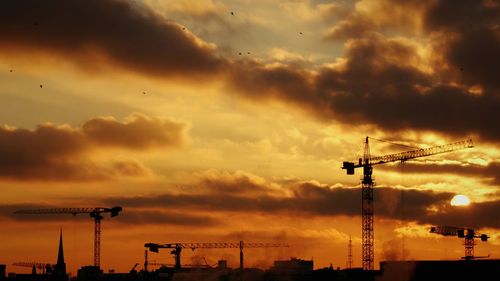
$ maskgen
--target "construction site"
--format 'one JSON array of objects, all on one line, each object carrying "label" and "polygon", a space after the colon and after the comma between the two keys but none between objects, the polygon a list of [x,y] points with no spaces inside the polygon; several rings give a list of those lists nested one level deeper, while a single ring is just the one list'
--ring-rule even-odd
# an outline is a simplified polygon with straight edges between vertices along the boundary
[{"label": "construction site", "polygon": [[[482,233],[474,228],[442,225],[431,226],[428,233],[448,237],[454,237],[463,242],[464,248],[464,255],[453,260],[384,260],[380,262],[379,269],[375,269],[374,224],[375,220],[373,166],[394,162],[404,162],[412,159],[455,151],[472,147],[472,139],[429,148],[413,150],[374,157],[370,153],[369,137],[365,138],[363,157],[356,162],[343,162],[342,168],[351,176],[357,168],[362,168],[361,188],[361,234],[362,239],[361,268],[353,267],[353,249],[351,236],[348,241],[347,260],[346,266],[342,268],[333,266],[315,269],[313,260],[307,260],[291,257],[285,260],[275,260],[269,269],[245,267],[245,257],[252,254],[252,249],[260,248],[269,251],[281,248],[293,248],[294,244],[238,241],[228,242],[177,242],[161,243],[145,241],[143,245],[136,245],[144,249],[144,261],[133,265],[129,272],[120,273],[112,271],[106,273],[101,267],[101,224],[106,215],[113,219],[126,211],[121,206],[86,208],[27,209],[15,211],[15,215],[29,216],[44,215],[88,215],[94,221],[93,264],[80,267],[76,276],[68,276],[64,257],[63,234],[61,229],[56,263],[28,262],[15,262],[11,266],[31,268],[31,274],[18,274],[11,272],[10,265],[0,265],[0,280],[46,280],[63,281],[74,280],[78,281],[97,280],[165,280],[188,281],[192,280],[251,281],[291,281],[378,280],[382,281],[425,280],[500,280],[500,259],[490,259],[489,255],[476,255],[473,248],[478,242],[487,243],[491,237],[490,233]],[[230,268],[227,260],[221,259],[214,265],[190,265],[183,262],[182,258],[184,251],[194,251],[198,249],[235,249],[240,257],[238,267]],[[159,263],[148,258],[151,253],[170,255],[172,263]]]}]

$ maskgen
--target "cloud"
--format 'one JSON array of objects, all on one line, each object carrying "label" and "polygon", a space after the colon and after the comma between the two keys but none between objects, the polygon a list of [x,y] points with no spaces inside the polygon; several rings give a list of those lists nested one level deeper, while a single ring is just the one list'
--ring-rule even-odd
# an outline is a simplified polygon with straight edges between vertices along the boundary
[{"label": "cloud", "polygon": [[0,2],[0,31],[3,35],[0,39],[0,46],[4,49],[16,50],[23,49],[31,50],[35,49],[66,56],[86,65],[89,60],[97,61],[101,58],[122,67],[160,76],[192,74],[191,75],[201,74],[206,75],[225,64],[223,60],[217,58],[213,52],[213,47],[183,29],[175,23],[161,17],[138,3],[116,0],[77,0],[67,1],[49,0],[45,1],[27,0],[22,1],[8,0]]},{"label": "cloud", "polygon": [[345,3],[341,4],[337,4],[337,8],[329,10],[328,19],[334,18],[338,21],[328,21],[335,24],[326,32],[324,38],[328,40],[343,40],[364,37],[374,32],[389,33],[397,33],[416,34],[420,31],[421,19],[426,8],[431,1],[410,1],[380,0],[362,0],[356,2],[351,8]]},{"label": "cloud", "polygon": [[356,19],[356,15],[351,15],[349,19],[342,21],[333,27],[328,31],[324,37],[327,39],[339,40],[343,40],[351,38],[358,38],[363,36],[369,33],[369,32],[373,32],[373,23],[370,22],[364,19]]},{"label": "cloud", "polygon": [[188,2],[181,0],[172,0],[167,2],[151,1],[146,4],[151,6],[154,9],[165,10],[165,15],[170,15],[174,14],[184,19],[191,18],[205,23],[213,21],[225,26],[228,26],[228,22],[223,16],[229,14],[228,8],[224,4],[219,1],[209,0],[202,0],[194,2]]},{"label": "cloud", "polygon": [[154,118],[141,114],[133,114],[125,122],[121,123],[111,117],[106,117],[96,118],[89,120],[82,125],[82,130],[85,135],[97,144],[103,146],[115,146],[130,149],[145,149],[154,147],[179,146],[185,142],[185,136],[186,124],[166,119]]},{"label": "cloud", "polygon": [[[454,138],[474,134],[487,141],[500,142],[500,130],[496,129],[497,112],[500,105],[495,67],[500,64],[500,31],[498,27],[499,7],[495,2],[464,0],[459,5],[454,1],[393,1],[358,1],[352,13],[341,13],[346,19],[336,27],[339,33],[354,34],[345,44],[345,53],[335,64],[307,68],[293,63],[266,64],[261,61],[248,59],[236,60],[220,57],[217,50],[172,22],[156,14],[144,5],[125,1],[101,0],[63,2],[57,1],[17,1],[7,0],[0,3],[0,48],[7,50],[14,47],[21,52],[25,48],[36,48],[63,55],[77,61],[83,56],[88,63],[88,56],[97,53],[113,64],[148,75],[167,77],[174,74],[190,78],[206,75],[222,79],[234,90],[249,99],[258,101],[274,99],[292,104],[326,121],[335,120],[348,125],[369,124],[387,132],[413,130],[438,132]],[[411,37],[416,34],[426,39],[426,48]],[[390,31],[400,25],[404,28],[395,33],[403,35],[389,37]]]},{"label": "cloud", "polygon": [[235,194],[240,195],[245,194],[249,195],[254,194],[265,194],[276,193],[280,186],[263,178],[243,171],[228,172],[212,169],[201,173],[196,176],[196,186],[194,187],[197,191],[201,191],[220,194]]},{"label": "cloud", "polygon": [[[417,163],[404,163],[404,172],[407,173],[440,174],[451,174],[465,176],[471,176],[479,178],[488,183],[495,185],[500,185],[500,161],[491,161],[487,165],[467,164],[447,164],[425,163],[421,164]],[[395,166],[385,165],[380,167],[381,169],[390,170],[400,170]]]},{"label": "cloud", "polygon": [[325,35],[326,39],[341,40],[367,38],[373,33],[380,33],[385,34],[396,31],[398,35],[409,37],[417,35],[426,35],[433,48],[435,55],[440,58],[434,67],[450,75],[456,76],[457,81],[471,85],[480,84],[498,91],[499,85],[495,75],[495,67],[500,61],[500,30],[497,25],[500,18],[500,6],[494,1],[454,0],[429,1],[362,0],[357,2],[351,12],[346,14],[341,21],[333,26]]},{"label": "cloud", "polygon": [[[215,174],[210,175],[209,185],[203,186],[207,181],[199,180],[181,192],[175,192],[144,196],[118,197],[103,199],[103,203],[107,205],[121,205],[127,208],[168,208],[172,210],[188,210],[192,212],[209,212],[213,214],[242,213],[282,216],[305,217],[315,216],[322,217],[347,216],[360,216],[360,188],[333,187],[315,182],[294,181],[276,182],[272,185],[268,182],[253,183],[252,185],[260,185],[258,193],[240,191],[241,175],[233,174],[234,180],[229,180],[232,174],[222,173],[218,180]],[[499,221],[490,215],[500,208],[500,201],[475,203],[466,208],[451,207],[449,201],[455,194],[447,192],[438,192],[413,189],[398,189],[387,187],[376,187],[374,191],[375,205],[375,211],[377,218],[411,221],[421,224],[455,224],[476,227],[489,227],[500,228]],[[247,186],[252,190],[256,186]],[[225,193],[224,190],[233,190]]]},{"label": "cloud", "polygon": [[478,133],[482,138],[494,141],[500,141],[500,131],[495,129],[496,112],[500,106],[499,101],[494,92],[485,91],[481,96],[471,94],[466,86],[443,84],[421,69],[419,56],[416,48],[409,40],[389,39],[380,35],[373,35],[368,38],[352,40],[347,43],[344,63],[335,67],[326,67],[314,72],[282,66],[265,66],[261,64],[247,62],[234,69],[229,81],[232,85],[251,99],[279,99],[298,106],[325,120],[338,120],[345,124],[371,124],[387,131],[414,129],[435,131],[455,137]]},{"label": "cloud", "polygon": [[42,124],[33,130],[12,128],[0,125],[0,177],[22,180],[101,180],[115,176],[136,176],[145,175],[149,172],[142,164],[132,159],[115,159],[107,166],[99,165],[85,156],[91,151],[106,148],[118,148],[132,150],[143,150],[153,148],[161,148],[178,147],[186,141],[186,124],[163,118],[151,117],[141,114],[132,114],[123,123],[109,117],[101,117],[88,120],[80,128],[73,128],[67,125],[57,126],[50,124]]},{"label": "cloud", "polygon": [[453,207],[448,205],[440,211],[419,220],[418,221],[422,223],[429,223],[437,225],[443,225],[460,226],[478,228],[485,228],[489,227],[499,229],[500,227],[500,221],[497,215],[500,211],[500,200],[490,201],[478,203],[473,203],[466,207]]},{"label": "cloud", "polygon": [[494,1],[478,1],[466,0],[454,1],[445,0],[436,2],[427,9],[424,19],[426,29],[435,33],[437,44],[443,54],[444,61],[454,69],[461,69],[455,74],[468,85],[479,85],[486,91],[493,91],[497,99],[500,84],[495,73],[495,66],[500,63],[500,29],[498,25],[500,18],[500,5]]},{"label": "cloud", "polygon": [[[176,210],[205,211],[225,213],[232,212],[240,213],[307,217],[311,215],[316,216],[357,216],[361,213],[359,204],[361,190],[357,188],[334,188],[330,189],[304,185],[295,188],[293,196],[243,196],[232,194],[162,194],[153,196],[137,197],[107,198],[104,202],[108,204],[121,204],[130,208],[154,207],[159,208],[172,208]],[[490,215],[500,211],[500,201],[476,203],[466,208],[449,207],[449,200],[454,194],[415,190],[401,190],[389,188],[375,188],[375,210],[377,218],[413,221],[423,224],[463,225],[473,227],[487,227],[500,228],[499,220]]]},{"label": "cloud", "polygon": [[[157,224],[166,224],[182,226],[199,224],[207,227],[223,223],[221,219],[229,214],[252,216],[269,216],[303,218],[324,218],[342,216],[360,216],[360,202],[361,192],[360,188],[333,187],[315,182],[297,181],[275,182],[260,182],[254,181],[253,185],[260,185],[259,192],[244,191],[238,187],[242,177],[241,173],[221,173],[219,182],[212,173],[209,186],[203,186],[207,181],[200,179],[176,192],[170,192],[141,196],[132,196],[97,198],[91,202],[104,206],[122,206],[125,210],[116,221],[122,223]],[[500,212],[500,200],[474,203],[466,207],[452,207],[449,202],[455,193],[427,191],[414,189],[398,189],[387,187],[374,187],[374,200],[376,218],[380,220],[396,220],[412,222],[421,225],[451,225],[481,228],[500,228],[500,221],[493,214]],[[10,219],[19,220],[54,220],[53,216],[40,216],[28,218],[10,215],[14,209],[50,208],[50,206],[35,206],[25,205],[0,205],[0,212]],[[229,181],[231,174],[235,179]]]},{"label": "cloud", "polygon": [[196,214],[191,214],[184,212],[176,212],[161,210],[151,210],[131,209],[127,212],[123,212],[120,216],[116,217],[116,222],[126,224],[157,224],[188,227],[188,226],[197,227],[208,227],[223,224],[220,220],[209,216]]},{"label": "cloud", "polygon": [[[166,210],[132,209],[125,209],[116,217],[111,219],[107,213],[103,215],[104,219],[121,224],[155,224],[187,227],[191,226],[198,227],[208,227],[222,224],[218,219],[205,215],[189,214],[185,212],[174,212]],[[31,204],[2,204],[0,207],[0,220],[5,220],[26,222],[79,221],[87,222],[89,219],[88,215],[80,214],[74,216],[70,214],[39,214],[35,215],[19,214],[14,214],[15,211],[22,210],[44,209],[63,208],[66,206],[43,205]]]}]

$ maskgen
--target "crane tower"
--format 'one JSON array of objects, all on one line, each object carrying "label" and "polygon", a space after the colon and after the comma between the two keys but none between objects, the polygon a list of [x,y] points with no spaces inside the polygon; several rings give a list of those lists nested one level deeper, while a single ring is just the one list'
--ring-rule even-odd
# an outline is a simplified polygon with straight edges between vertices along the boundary
[{"label": "crane tower", "polygon": [[45,214],[71,214],[75,216],[78,214],[89,214],[94,220],[94,266],[100,268],[100,251],[101,221],[104,217],[100,214],[106,213],[110,213],[110,217],[115,217],[122,211],[122,207],[116,206],[115,207],[109,208],[96,207],[94,208],[61,208],[43,209],[21,210],[14,212],[14,214],[38,214],[36,215]]},{"label": "crane tower", "polygon": [[369,137],[367,136],[364,143],[364,149],[363,158],[359,158],[357,163],[345,161],[341,169],[345,169],[348,175],[353,175],[356,168],[363,168],[362,185],[362,265],[364,270],[374,270],[374,216],[373,189],[375,184],[372,177],[373,167],[371,166],[399,161],[404,162],[411,159],[449,152],[461,149],[474,147],[471,139],[433,147],[408,151],[381,156],[372,157],[370,153],[369,141]]}]

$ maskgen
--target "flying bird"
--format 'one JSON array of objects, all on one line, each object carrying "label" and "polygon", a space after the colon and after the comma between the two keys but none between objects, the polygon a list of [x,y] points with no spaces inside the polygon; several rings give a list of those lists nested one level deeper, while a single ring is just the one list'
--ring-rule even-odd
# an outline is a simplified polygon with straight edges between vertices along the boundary
[{"label": "flying bird", "polygon": [[302,35],[303,33],[304,32],[300,32],[298,33]]},{"label": "flying bird", "polygon": [[234,12],[233,11],[229,12],[232,13],[230,14],[234,16]]},{"label": "flying bird", "polygon": [[43,85],[41,84],[38,86],[41,88],[43,88]]},{"label": "flying bird", "polygon": [[239,55],[242,55],[241,51],[240,53],[239,51]]}]

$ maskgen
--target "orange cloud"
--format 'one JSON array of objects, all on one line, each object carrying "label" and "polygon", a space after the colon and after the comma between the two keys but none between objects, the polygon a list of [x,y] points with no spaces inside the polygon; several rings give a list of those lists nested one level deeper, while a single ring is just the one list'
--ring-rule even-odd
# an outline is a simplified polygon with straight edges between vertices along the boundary
[{"label": "orange cloud", "polygon": [[[484,139],[499,142],[500,134],[495,122],[500,104],[498,97],[499,86],[495,66],[500,64],[500,43],[499,29],[492,24],[498,19],[498,5],[484,5],[479,1],[464,1],[462,6],[450,1],[432,2],[420,7],[416,15],[431,44],[431,53],[438,58],[424,60],[409,38],[405,40],[388,37],[378,30],[371,32],[360,32],[345,44],[345,52],[339,65],[311,68],[288,64],[268,65],[260,61],[227,59],[219,56],[217,50],[144,6],[118,1],[75,1],[70,4],[57,1],[8,1],[0,3],[0,30],[4,36],[0,40],[0,47],[39,48],[63,55],[70,60],[77,60],[91,48],[106,56],[110,63],[145,74],[169,78],[174,75],[192,78],[203,76],[220,79],[247,98],[256,100],[275,99],[295,105],[324,120],[335,120],[345,124],[370,124],[388,132],[411,130],[440,132],[454,137],[475,134]],[[401,21],[419,4],[415,0],[400,5],[398,1],[388,0],[380,2],[362,1],[356,4],[357,14],[346,25],[355,27],[373,19],[375,11],[393,11]],[[394,26],[389,16],[379,26]],[[470,93],[470,88],[481,89],[481,95]],[[426,68],[433,67],[432,71],[422,71],[422,63]],[[40,8],[30,10],[28,2]],[[469,10],[474,12],[464,17],[464,12]],[[449,8],[457,13],[442,12]],[[88,24],[87,18],[93,18],[92,24]],[[35,18],[38,25],[32,25]]]},{"label": "orange cloud", "polygon": [[93,150],[107,148],[121,148],[131,150],[143,150],[153,148],[160,148],[177,147],[183,144],[187,138],[185,134],[186,125],[169,119],[150,117],[140,114],[133,114],[124,122],[120,122],[112,118],[95,118],[87,121],[79,128],[72,128],[66,125],[60,126],[49,124],[40,125],[33,130],[11,128],[4,126],[0,127],[0,153],[2,157],[0,161],[0,177],[22,180],[100,180],[115,176],[139,176],[148,174],[147,169],[139,162],[132,160],[112,160],[110,166],[102,166],[86,158],[87,154]]},{"label": "orange cloud", "polygon": [[[316,219],[349,216],[347,217],[359,216],[359,201],[361,192],[360,188],[333,187],[315,182],[293,181],[278,182],[264,181],[255,175],[238,173],[218,173],[212,172],[203,177],[199,177],[195,182],[175,191],[166,192],[141,196],[128,196],[89,198],[90,203],[108,206],[122,205],[129,212],[115,221],[126,224],[136,223],[147,224],[167,224],[175,226],[195,226],[211,227],[215,225],[225,226],[223,218],[229,214],[252,217],[267,216],[278,216],[282,218],[308,218],[313,215]],[[449,201],[455,194],[448,192],[438,192],[413,189],[399,189],[388,187],[377,187],[374,191],[375,203],[377,216],[382,219],[413,222],[420,225],[434,224],[461,225],[480,228],[484,227],[499,228],[498,219],[490,215],[500,211],[500,200],[474,203],[466,208],[457,208],[449,205]],[[0,209],[3,216],[12,220],[25,220],[30,218],[14,216],[10,213],[15,209],[29,208],[29,206],[3,204]],[[37,219],[53,220],[55,218],[37,216]],[[252,189],[257,192],[249,191],[245,189]]]}]

